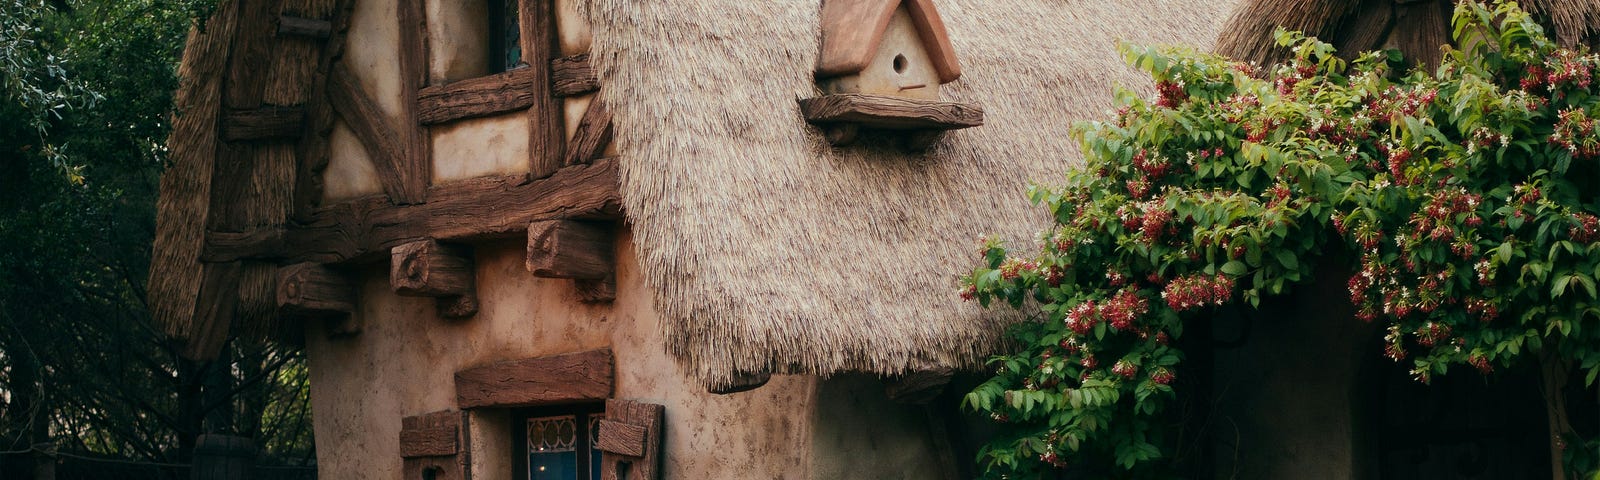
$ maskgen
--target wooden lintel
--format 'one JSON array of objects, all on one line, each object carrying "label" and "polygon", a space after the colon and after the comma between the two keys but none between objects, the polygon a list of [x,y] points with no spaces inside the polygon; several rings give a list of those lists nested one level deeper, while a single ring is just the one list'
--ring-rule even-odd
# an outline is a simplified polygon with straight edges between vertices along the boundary
[{"label": "wooden lintel", "polygon": [[807,121],[818,124],[851,123],[868,128],[895,130],[913,130],[924,129],[947,130],[973,127],[983,125],[983,112],[981,108],[973,104],[924,100],[893,96],[869,94],[832,94],[799,100],[802,113]]},{"label": "wooden lintel", "polygon": [[645,455],[648,432],[644,426],[609,420],[600,420],[598,436],[595,447],[602,451],[632,457],[641,457]]},{"label": "wooden lintel", "polygon": [[573,165],[588,162],[599,158],[603,155],[607,145],[611,143],[613,135],[612,116],[607,106],[599,98],[595,98],[590,104],[577,126],[574,134],[567,146],[563,165]]},{"label": "wooden lintel", "polygon": [[362,87],[357,79],[341,61],[333,66],[328,85],[328,98],[337,113],[366,148],[383,189],[395,203],[406,204],[422,203],[426,197],[426,179],[418,180],[409,175],[410,168],[405,165],[406,158],[411,155],[409,146],[402,135],[407,128],[395,124]]},{"label": "wooden lintel", "polygon": [[887,380],[885,386],[885,393],[893,401],[905,404],[926,404],[942,393],[953,377],[954,372],[950,369],[932,369],[909,372],[897,378]]},{"label": "wooden lintel", "polygon": [[300,263],[280,268],[278,273],[277,302],[282,315],[305,318],[327,318],[351,315],[355,307],[355,291],[349,280],[343,275],[321,264],[309,263]]},{"label": "wooden lintel", "polygon": [[411,458],[435,456],[454,456],[461,450],[460,440],[463,422],[463,413],[455,411],[442,411],[402,418],[402,428],[399,435],[401,456],[405,458]]},{"label": "wooden lintel", "polygon": [[736,374],[729,384],[719,387],[714,387],[707,389],[710,393],[722,395],[750,391],[765,385],[771,380],[771,373],[745,373],[741,372]]},{"label": "wooden lintel", "polygon": [[576,353],[505,362],[463,370],[456,373],[457,405],[461,408],[540,406],[605,400],[611,396],[614,383],[613,358],[611,350],[604,349]]},{"label": "wooden lintel", "polygon": [[286,15],[281,15],[278,20],[277,35],[282,36],[293,36],[304,37],[321,40],[330,38],[333,28],[333,22],[326,20],[305,18]]},{"label": "wooden lintel", "polygon": [[390,284],[397,294],[405,296],[445,297],[466,295],[474,293],[474,266],[472,254],[468,247],[442,244],[432,238],[405,243],[392,248]]},{"label": "wooden lintel", "polygon": [[243,110],[234,110],[227,113],[223,120],[222,130],[224,141],[241,141],[287,139],[297,138],[303,131],[306,114],[304,109],[299,107],[268,107]]},{"label": "wooden lintel", "polygon": [[460,81],[444,85],[426,87],[419,90],[418,96],[419,122],[425,125],[444,123],[463,119],[480,117],[525,109],[534,103],[534,95],[544,95],[536,86],[533,71],[527,68],[520,68],[502,73]]},{"label": "wooden lintel", "polygon": [[618,187],[616,159],[609,159],[564,168],[550,177],[529,181],[526,176],[483,177],[430,187],[428,203],[413,205],[393,205],[380,194],[317,209],[308,222],[246,232],[210,232],[201,258],[207,261],[254,258],[302,262],[335,263],[385,260],[394,246],[425,238],[464,243],[482,239],[507,238],[523,233],[531,222],[548,219],[614,220],[621,218],[621,199]]},{"label": "wooden lintel", "polygon": [[551,75],[551,92],[558,97],[568,97],[584,95],[599,90],[600,84],[590,63],[590,57],[589,53],[584,53],[555,59],[550,61]]},{"label": "wooden lintel", "polygon": [[533,222],[527,227],[528,237],[525,266],[535,277],[593,280],[601,280],[614,272],[614,261],[612,257],[612,228],[603,224],[570,220],[546,220]]}]

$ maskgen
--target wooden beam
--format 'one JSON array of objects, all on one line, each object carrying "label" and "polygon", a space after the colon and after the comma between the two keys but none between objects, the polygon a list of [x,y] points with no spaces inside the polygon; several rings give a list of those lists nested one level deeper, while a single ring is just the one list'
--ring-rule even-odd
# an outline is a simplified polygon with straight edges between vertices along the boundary
[{"label": "wooden beam", "polygon": [[277,32],[278,36],[295,36],[316,39],[329,39],[333,30],[333,22],[326,20],[305,18],[286,15],[279,15]]},{"label": "wooden beam", "polygon": [[420,89],[418,95],[419,123],[426,125],[438,124],[463,119],[480,117],[524,109],[533,104],[535,95],[547,95],[535,82],[534,73],[530,68],[519,68],[502,73],[460,81],[440,86],[432,86]]},{"label": "wooden beam", "polygon": [[404,296],[442,297],[466,295],[474,292],[474,264],[472,254],[469,248],[457,245],[444,245],[432,239],[424,239],[395,246],[392,250],[391,273],[391,285],[397,294]]},{"label": "wooden beam", "polygon": [[612,116],[604,102],[596,96],[591,102],[584,115],[577,126],[574,134],[566,149],[566,155],[562,165],[572,165],[584,163],[600,158],[604,153],[606,147],[612,140],[613,133]]},{"label": "wooden beam", "polygon": [[215,359],[228,338],[239,300],[239,279],[242,266],[239,262],[204,264],[200,272],[201,282],[195,309],[195,323],[180,353],[184,358],[195,360]]},{"label": "wooden beam", "polygon": [[[564,117],[560,102],[552,95],[542,92],[534,96],[528,111],[530,118],[529,155],[529,173],[532,178],[542,178],[556,173],[563,165],[565,136]],[[558,56],[554,2],[544,1],[521,1],[519,5],[519,20],[522,61],[528,65],[527,69],[536,85],[552,85],[552,72],[551,61]]]},{"label": "wooden beam", "polygon": [[425,12],[425,0],[399,0],[397,7],[399,27],[399,63],[401,79],[401,122],[397,132],[403,148],[401,157],[393,159],[395,168],[405,192],[402,197],[393,197],[398,204],[421,203],[427,200],[428,188],[432,181],[431,137],[419,119],[419,104],[408,100],[418,98],[420,89],[427,83],[429,63],[427,18]]},{"label": "wooden beam", "polygon": [[923,100],[883,95],[865,94],[832,94],[799,100],[802,113],[807,121],[819,124],[848,122],[871,128],[897,130],[934,129],[945,130],[975,127],[983,124],[983,113],[981,108],[971,104]]},{"label": "wooden beam", "polygon": [[441,411],[422,415],[406,417],[402,420],[402,428],[399,435],[401,458],[409,458],[440,456],[453,456],[460,452],[463,413],[455,411]]},{"label": "wooden beam", "polygon": [[311,221],[287,226],[226,234],[212,231],[202,257],[208,261],[251,258],[326,263],[385,260],[393,246],[425,238],[464,243],[481,239],[507,238],[524,232],[531,222],[549,219],[618,219],[622,215],[616,161],[609,159],[568,167],[547,178],[529,181],[526,176],[482,177],[431,187],[428,203],[417,205],[393,205],[381,196],[371,196],[318,209]]},{"label": "wooden beam", "polygon": [[338,0],[331,24],[330,38],[325,44],[317,67],[312,76],[312,88],[307,101],[306,132],[301,135],[296,147],[297,160],[292,212],[292,218],[297,221],[309,221],[316,208],[321,204],[324,188],[324,172],[330,160],[330,139],[336,116],[328,96],[330,72],[334,65],[343,54],[345,39],[353,6],[353,0]]},{"label": "wooden beam", "polygon": [[222,132],[225,141],[247,141],[258,140],[291,139],[298,137],[304,131],[305,109],[298,107],[273,107],[269,106],[255,109],[239,110],[230,111],[223,119]]},{"label": "wooden beam", "polygon": [[558,97],[568,97],[579,96],[597,91],[600,87],[597,76],[590,63],[590,57],[589,53],[584,53],[550,60],[551,76],[551,92]]},{"label": "wooden beam", "polygon": [[611,396],[614,382],[613,357],[609,349],[504,362],[460,371],[455,374],[458,407],[465,408],[541,406],[603,400]]},{"label": "wooden beam", "polygon": [[527,227],[528,237],[525,266],[535,277],[595,280],[601,280],[614,272],[614,261],[612,257],[612,229],[605,225],[571,220],[546,220],[533,222]]},{"label": "wooden beam", "polygon": [[312,319],[336,318],[351,315],[355,309],[355,290],[348,279],[343,275],[321,264],[309,263],[300,263],[280,268],[278,275],[277,302],[281,314],[293,317]]},{"label": "wooden beam", "polygon": [[740,372],[734,374],[734,377],[728,385],[710,388],[707,390],[711,393],[720,395],[738,393],[753,390],[765,385],[771,380],[771,373],[744,373]]},{"label": "wooden beam", "polygon": [[240,19],[226,75],[227,83],[224,106],[233,109],[252,109],[261,107],[269,77],[268,72],[272,65],[271,56],[275,40],[275,23],[271,20],[276,17],[280,1],[252,1],[241,3]]},{"label": "wooden beam", "polygon": [[913,371],[897,378],[886,381],[885,388],[886,395],[893,401],[905,404],[927,404],[944,391],[954,374],[952,369],[935,369]]},{"label": "wooden beam", "polygon": [[636,425],[610,420],[600,420],[598,436],[595,447],[602,451],[632,457],[641,457],[645,454],[648,431],[644,426]]},{"label": "wooden beam", "polygon": [[426,186],[407,179],[409,167],[404,160],[411,155],[408,144],[403,136],[403,131],[408,129],[394,123],[362,88],[357,78],[340,62],[334,66],[329,79],[328,99],[334,110],[366,148],[384,191],[395,203],[406,204],[421,203],[426,197],[426,191],[414,191],[420,187]]}]

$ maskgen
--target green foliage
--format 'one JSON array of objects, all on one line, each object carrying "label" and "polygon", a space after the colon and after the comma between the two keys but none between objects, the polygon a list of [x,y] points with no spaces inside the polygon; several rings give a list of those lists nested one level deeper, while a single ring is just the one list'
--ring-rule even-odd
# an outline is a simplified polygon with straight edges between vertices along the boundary
[{"label": "green foliage", "polygon": [[1123,47],[1129,63],[1153,75],[1158,94],[1149,100],[1120,92],[1116,117],[1078,126],[1087,166],[1069,174],[1062,188],[1031,188],[1032,200],[1049,208],[1056,221],[1037,252],[1013,252],[991,238],[982,246],[983,260],[967,279],[966,298],[1039,310],[1038,318],[1012,329],[1020,351],[992,358],[995,376],[966,396],[964,406],[999,421],[1003,432],[980,454],[992,478],[1033,478],[1069,465],[1092,465],[1118,477],[1163,477],[1171,451],[1163,416],[1182,354],[1170,344],[1183,333],[1184,319],[1232,301],[1251,305],[1309,280],[1318,257],[1330,249],[1347,249],[1360,259],[1348,289],[1361,319],[1386,326],[1386,356],[1410,363],[1413,376],[1422,383],[1459,365],[1485,372],[1540,353],[1577,366],[1592,384],[1600,370],[1600,230],[1596,127],[1599,56],[1556,47],[1515,3],[1497,6],[1463,3],[1452,20],[1457,45],[1437,71],[1398,75],[1398,52],[1373,52],[1346,63],[1326,44],[1293,32],[1279,32],[1279,43],[1295,51],[1295,60],[1260,80],[1250,66],[1185,49]]}]

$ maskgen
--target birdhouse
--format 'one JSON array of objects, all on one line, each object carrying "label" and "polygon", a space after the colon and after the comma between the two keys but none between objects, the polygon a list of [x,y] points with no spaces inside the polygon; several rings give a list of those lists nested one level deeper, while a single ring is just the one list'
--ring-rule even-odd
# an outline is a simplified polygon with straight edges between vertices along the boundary
[{"label": "birdhouse", "polygon": [[821,47],[816,74],[823,96],[800,101],[807,120],[824,128],[830,141],[836,145],[852,144],[860,128],[905,131],[911,146],[922,147],[936,139],[940,131],[982,125],[982,110],[973,105],[940,101],[940,86],[960,78],[961,69],[943,23],[930,0],[824,0],[821,14]]}]

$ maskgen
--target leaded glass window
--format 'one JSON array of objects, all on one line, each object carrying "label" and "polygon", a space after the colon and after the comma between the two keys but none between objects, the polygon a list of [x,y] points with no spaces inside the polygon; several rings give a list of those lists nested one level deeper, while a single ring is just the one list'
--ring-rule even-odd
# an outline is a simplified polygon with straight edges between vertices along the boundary
[{"label": "leaded glass window", "polygon": [[518,8],[519,0],[489,0],[490,32],[489,64],[492,72],[502,72],[511,70],[522,66],[521,59],[520,29]]},{"label": "leaded glass window", "polygon": [[595,405],[562,411],[554,410],[528,411],[521,418],[520,435],[514,439],[518,445],[518,478],[530,480],[598,480],[600,476],[601,452],[593,448],[598,438],[599,422],[604,416]]}]

